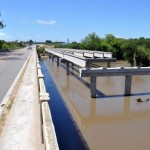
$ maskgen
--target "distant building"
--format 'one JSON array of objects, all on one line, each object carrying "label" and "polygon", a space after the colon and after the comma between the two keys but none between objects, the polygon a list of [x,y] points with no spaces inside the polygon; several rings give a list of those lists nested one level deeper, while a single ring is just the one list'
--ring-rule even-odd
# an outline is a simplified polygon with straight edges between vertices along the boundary
[{"label": "distant building", "polygon": [[69,45],[69,39],[68,37],[67,42]]}]

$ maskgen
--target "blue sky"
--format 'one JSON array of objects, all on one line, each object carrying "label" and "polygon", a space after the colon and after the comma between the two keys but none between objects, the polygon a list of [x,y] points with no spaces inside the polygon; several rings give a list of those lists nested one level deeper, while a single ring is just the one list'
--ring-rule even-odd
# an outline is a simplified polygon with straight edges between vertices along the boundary
[{"label": "blue sky", "polygon": [[9,0],[0,0],[0,8],[2,15],[0,18],[0,20],[4,20],[6,27],[5,29],[0,29],[0,38],[9,41],[15,40],[22,41],[31,39],[35,41],[43,41],[47,40],[58,41],[62,41],[67,42],[68,37],[72,41],[80,42],[84,37],[91,33],[95,32],[98,36],[103,37],[107,34],[112,34],[117,37],[128,38],[136,38],[143,37],[150,38],[150,0],[71,0]]}]

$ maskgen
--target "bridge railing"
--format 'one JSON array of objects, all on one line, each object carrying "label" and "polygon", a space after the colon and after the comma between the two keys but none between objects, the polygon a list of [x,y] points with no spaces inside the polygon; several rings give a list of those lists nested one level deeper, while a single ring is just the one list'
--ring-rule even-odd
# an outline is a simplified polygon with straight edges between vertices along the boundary
[{"label": "bridge railing", "polygon": [[49,95],[46,91],[45,85],[44,82],[44,76],[41,71],[41,66],[40,66],[38,58],[37,59],[37,71],[38,75],[39,91],[39,99],[41,106],[41,113],[42,125],[43,137],[45,148],[47,150],[59,150],[59,148],[56,135],[55,130],[53,123],[51,114],[50,109],[49,103],[50,99]]}]

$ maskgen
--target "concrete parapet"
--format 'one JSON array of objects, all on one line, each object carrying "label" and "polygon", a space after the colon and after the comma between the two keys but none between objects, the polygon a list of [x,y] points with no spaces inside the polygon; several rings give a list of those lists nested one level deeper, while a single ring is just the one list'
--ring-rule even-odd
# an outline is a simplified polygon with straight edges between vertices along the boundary
[{"label": "concrete parapet", "polygon": [[49,94],[47,93],[40,93],[40,96],[39,101],[42,102],[49,102],[50,101]]},{"label": "concrete parapet", "polygon": [[44,141],[46,150],[59,150],[59,149],[56,136],[55,131],[55,130],[52,119],[51,114],[49,108],[49,106],[47,102],[42,102],[42,109],[43,125],[43,129]]},{"label": "concrete parapet", "polygon": [[59,148],[56,135],[55,130],[52,119],[50,111],[49,104],[50,99],[49,95],[46,91],[45,85],[44,82],[44,76],[41,71],[41,67],[38,60],[37,61],[37,71],[38,75],[39,91],[39,99],[41,106],[41,114],[42,118],[40,119],[42,119],[43,137],[45,139],[43,139],[45,147],[46,150],[59,150]]}]

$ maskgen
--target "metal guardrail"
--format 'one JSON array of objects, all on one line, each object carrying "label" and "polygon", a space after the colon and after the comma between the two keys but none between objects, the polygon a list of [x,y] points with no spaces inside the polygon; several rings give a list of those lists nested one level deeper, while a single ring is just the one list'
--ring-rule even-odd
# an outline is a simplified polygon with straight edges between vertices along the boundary
[{"label": "metal guardrail", "polygon": [[55,130],[53,123],[52,118],[50,111],[49,104],[50,99],[49,95],[46,91],[45,85],[44,82],[44,76],[41,71],[41,66],[40,66],[38,58],[37,59],[37,71],[38,75],[39,91],[39,98],[41,110],[42,122],[42,127],[45,149],[48,150],[59,150],[59,148],[56,135]]}]

